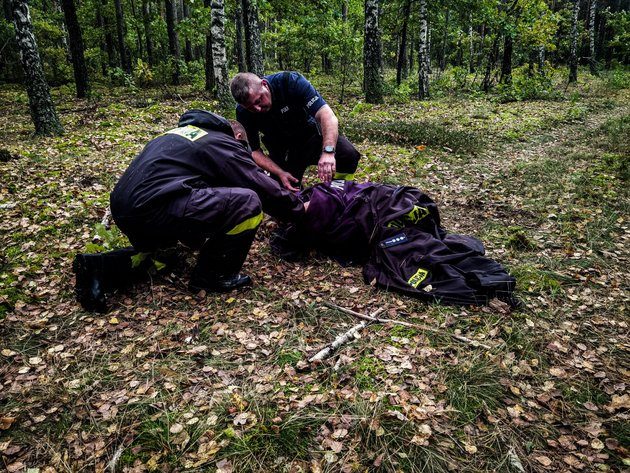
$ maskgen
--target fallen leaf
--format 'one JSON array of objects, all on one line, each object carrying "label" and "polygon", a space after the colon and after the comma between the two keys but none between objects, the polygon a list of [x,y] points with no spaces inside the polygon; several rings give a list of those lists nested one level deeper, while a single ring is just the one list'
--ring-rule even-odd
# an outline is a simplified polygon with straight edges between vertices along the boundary
[{"label": "fallen leaf", "polygon": [[182,424],[176,423],[171,426],[169,430],[170,433],[175,434],[181,433],[184,429],[184,427]]},{"label": "fallen leaf", "polygon": [[552,460],[549,457],[545,456],[538,456],[534,458],[541,464],[546,467],[551,465],[552,464]]}]

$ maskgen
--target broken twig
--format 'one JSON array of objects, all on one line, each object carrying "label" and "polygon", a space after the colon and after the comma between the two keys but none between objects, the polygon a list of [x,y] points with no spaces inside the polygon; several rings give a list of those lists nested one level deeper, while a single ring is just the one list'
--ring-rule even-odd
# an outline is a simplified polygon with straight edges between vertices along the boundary
[{"label": "broken twig", "polygon": [[441,331],[425,325],[417,324],[391,319],[377,318],[360,313],[328,302],[324,302],[325,306],[373,323],[391,323],[417,329],[428,331],[442,335],[447,335],[454,339],[474,346],[478,346],[488,350],[492,347],[464,336],[450,333],[445,333]]},{"label": "broken twig", "polygon": [[[328,358],[342,345],[356,338],[359,338],[359,332],[369,324],[377,322],[377,318],[366,316],[366,320],[354,326],[346,332],[337,336],[333,342],[318,352],[307,360],[311,363],[315,361],[322,361]],[[376,315],[384,310],[382,308],[378,308],[372,315]]]}]

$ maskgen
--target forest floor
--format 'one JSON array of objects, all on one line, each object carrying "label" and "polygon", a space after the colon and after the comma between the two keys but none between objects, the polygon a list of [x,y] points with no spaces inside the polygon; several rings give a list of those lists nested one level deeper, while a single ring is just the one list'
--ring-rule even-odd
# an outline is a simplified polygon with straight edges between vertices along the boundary
[{"label": "forest floor", "polygon": [[[373,288],[363,282],[360,267],[342,267],[323,256],[292,264],[271,255],[267,238],[275,224],[265,221],[244,268],[256,281],[250,291],[223,295],[189,294],[185,270],[161,275],[111,299],[112,310],[104,316],[84,312],[73,299],[72,257],[97,245],[112,247],[126,244],[116,231],[97,230],[118,176],[149,139],[175,126],[179,114],[191,107],[213,108],[200,93],[179,90],[179,97],[157,89],[144,93],[102,88],[92,101],[74,101],[66,91],[53,90],[66,134],[56,138],[33,138],[26,96],[20,87],[0,87],[0,359],[0,469],[11,471],[103,471],[108,464],[118,471],[484,471],[622,471],[630,467],[628,294],[630,109],[630,88],[615,87],[605,78],[584,78],[554,100],[502,103],[491,97],[447,95],[428,101],[367,106],[351,96],[343,106],[334,101],[335,92],[322,77],[317,84],[337,112],[342,126],[364,156],[356,179],[418,186],[437,201],[446,230],[480,237],[491,256],[516,275],[522,308],[514,311],[496,300],[487,307],[456,307],[430,304]],[[309,366],[306,359],[358,321],[326,306],[327,302],[368,314],[382,307],[387,317],[430,326],[431,331],[388,324],[368,326],[359,338],[322,364]],[[453,333],[471,338],[474,344],[458,342]]]}]

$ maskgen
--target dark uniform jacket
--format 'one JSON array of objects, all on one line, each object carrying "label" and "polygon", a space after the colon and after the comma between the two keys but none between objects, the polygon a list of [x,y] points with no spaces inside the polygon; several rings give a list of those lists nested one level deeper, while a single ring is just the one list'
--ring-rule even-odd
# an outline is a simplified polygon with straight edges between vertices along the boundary
[{"label": "dark uniform jacket", "polygon": [[304,212],[303,204],[295,195],[280,186],[257,166],[245,146],[234,138],[229,122],[223,118],[206,111],[192,110],[181,116],[178,128],[169,131],[149,142],[143,150],[132,162],[115,187],[110,198],[113,218],[131,219],[135,217],[156,218],[171,201],[183,201],[177,198],[190,193],[191,189],[206,187],[241,187],[255,191],[261,200],[264,212],[280,219],[293,220],[301,218]]},{"label": "dark uniform jacket", "polygon": [[291,238],[321,250],[339,260],[364,264],[363,273],[366,282],[424,299],[453,304],[485,304],[494,296],[516,306],[517,302],[513,297],[515,279],[498,263],[484,256],[484,247],[480,241],[472,237],[447,233],[442,227],[437,206],[427,195],[412,187],[368,183],[362,184],[349,181],[339,186],[320,184],[302,192],[310,199],[307,217]]},{"label": "dark uniform jacket", "polygon": [[260,149],[259,133],[263,134],[263,142],[272,156],[281,156],[291,147],[306,142],[310,137],[319,133],[314,117],[318,110],[327,103],[306,78],[296,72],[281,72],[263,77],[269,82],[272,99],[272,106],[270,111],[265,113],[253,113],[238,104],[236,112],[237,119],[246,129],[252,150]]}]

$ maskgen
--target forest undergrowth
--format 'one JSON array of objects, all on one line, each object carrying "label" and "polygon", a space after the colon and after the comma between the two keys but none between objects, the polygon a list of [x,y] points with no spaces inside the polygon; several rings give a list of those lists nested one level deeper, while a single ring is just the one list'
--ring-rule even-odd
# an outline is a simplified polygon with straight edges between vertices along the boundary
[{"label": "forest undergrowth", "polygon": [[[498,300],[485,307],[453,307],[426,303],[364,285],[359,267],[343,267],[319,255],[298,263],[283,262],[269,252],[268,238],[275,224],[266,219],[243,269],[256,280],[251,291],[223,295],[191,294],[186,291],[190,256],[178,267],[111,299],[112,310],[104,316],[84,312],[73,299],[72,257],[77,253],[126,245],[114,226],[109,232],[98,225],[106,211],[109,193],[121,172],[149,139],[175,126],[179,115],[188,108],[214,108],[196,91],[158,89],[135,93],[102,87],[90,101],[78,101],[60,89],[52,90],[66,133],[58,138],[33,138],[25,92],[16,87],[0,87],[0,215],[0,466],[10,471],[102,471],[108,467],[121,471],[507,471],[623,471],[630,466],[628,301],[630,88],[610,87],[605,78],[586,78],[549,100],[506,101],[491,97],[445,95],[427,102],[392,100],[382,105],[366,105],[352,96],[341,106],[323,78],[315,82],[339,115],[341,126],[363,154],[356,180],[415,185],[437,200],[446,230],[480,237],[490,256],[507,266],[517,279],[522,308],[514,311]],[[430,326],[432,331],[385,324],[366,327],[359,338],[322,364],[311,366],[305,360],[358,321],[324,304],[330,303],[368,314],[382,307],[387,317]],[[461,344],[453,333],[475,341]]]}]

